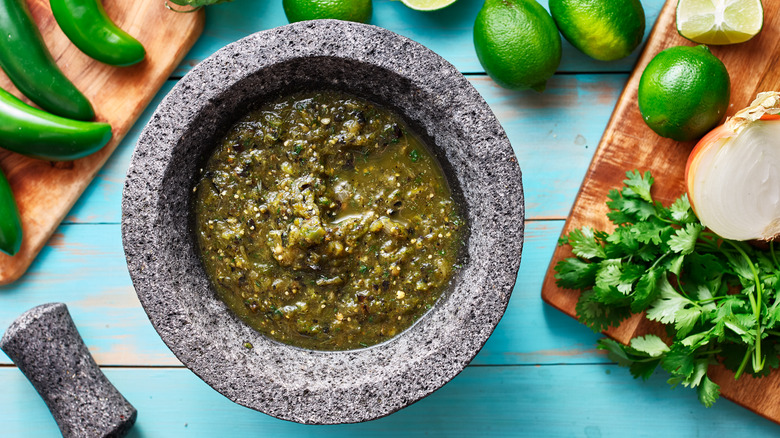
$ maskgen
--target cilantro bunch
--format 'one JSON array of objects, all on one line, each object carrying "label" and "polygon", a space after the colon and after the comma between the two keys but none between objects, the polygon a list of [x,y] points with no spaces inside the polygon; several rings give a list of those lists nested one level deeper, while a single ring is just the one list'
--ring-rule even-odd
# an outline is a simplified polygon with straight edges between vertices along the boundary
[{"label": "cilantro bunch", "polygon": [[607,351],[611,360],[629,368],[634,377],[648,379],[659,366],[671,374],[669,384],[696,388],[699,400],[709,408],[720,395],[719,387],[706,376],[709,366],[720,363],[735,373],[735,379],[746,373],[761,377],[779,366],[780,340],[780,264],[771,241],[765,251],[745,243],[723,239],[705,229],[695,216],[685,194],[667,208],[653,200],[651,193],[653,181],[650,173],[628,172],[622,190],[611,190],[608,195],[609,218],[616,227],[612,234],[584,227],[560,238],[559,245],[569,244],[575,256],[561,261],[555,267],[559,287],[582,290],[576,309],[579,320],[598,332],[618,324],[633,313],[645,312],[647,318],[665,325],[668,336],[664,339],[652,334],[633,338],[627,346],[609,339],[599,340],[599,348]]}]

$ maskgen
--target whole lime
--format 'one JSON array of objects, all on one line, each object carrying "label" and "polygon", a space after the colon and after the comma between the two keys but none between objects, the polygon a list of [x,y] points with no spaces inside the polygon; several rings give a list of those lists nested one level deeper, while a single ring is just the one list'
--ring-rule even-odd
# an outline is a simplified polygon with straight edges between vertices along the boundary
[{"label": "whole lime", "polygon": [[283,8],[290,23],[301,21],[320,19],[335,19],[366,23],[370,21],[372,14],[372,0],[283,0]]},{"label": "whole lime", "polygon": [[681,141],[689,141],[701,137],[721,121],[727,109],[730,96],[730,81],[726,66],[705,46],[701,45],[696,47],[680,46],[668,48],[655,56],[646,67],[641,77],[638,90],[638,103],[643,119],[651,129],[661,136]]},{"label": "whole lime", "polygon": [[561,58],[561,38],[553,20],[546,10],[534,0],[486,0],[476,19],[474,27],[474,41],[476,52],[481,64],[492,79],[501,86],[512,89],[524,89],[529,88],[539,91],[543,91],[549,78],[555,73]]},{"label": "whole lime", "polygon": [[575,47],[587,55],[597,60],[610,61],[627,57],[641,43],[645,28],[645,13],[639,0],[549,0],[549,7],[553,18],[564,37]]}]

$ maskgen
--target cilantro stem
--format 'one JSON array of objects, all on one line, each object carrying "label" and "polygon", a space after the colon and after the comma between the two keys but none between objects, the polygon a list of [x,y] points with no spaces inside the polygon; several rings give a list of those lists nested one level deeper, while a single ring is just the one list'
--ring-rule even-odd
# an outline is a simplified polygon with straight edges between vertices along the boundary
[{"label": "cilantro stem", "polygon": [[765,363],[765,359],[761,353],[761,341],[762,329],[761,324],[760,311],[762,300],[763,285],[760,281],[755,265],[745,251],[738,245],[730,240],[725,240],[741,254],[750,268],[754,281],[756,293],[755,298],[751,292],[748,296],[750,300],[756,322],[756,335],[753,360],[753,368],[756,373],[763,369]]},{"label": "cilantro stem", "polygon": [[670,255],[670,253],[666,253],[661,256],[662,257],[657,258],[653,264],[647,271],[652,270],[665,258]]},{"label": "cilantro stem", "polygon": [[[680,294],[685,297],[690,299],[684,289],[682,285],[682,284],[681,280],[679,276],[675,276],[676,278],[677,285],[679,289]],[[698,304],[697,303],[692,301],[694,304],[698,306]]]},{"label": "cilantro stem", "polygon": [[700,237],[701,236],[709,238],[709,240],[714,241],[720,239],[720,237],[716,234],[710,231],[703,231],[700,233]]},{"label": "cilantro stem", "polygon": [[736,372],[735,373],[734,380],[738,380],[745,368],[749,357],[751,356],[752,350],[751,348],[748,348]]},{"label": "cilantro stem", "polygon": [[702,246],[713,251],[723,251],[717,243],[718,237],[710,232],[702,231],[699,236],[699,240],[697,241],[697,245]]},{"label": "cilantro stem", "polygon": [[778,263],[778,261],[774,248],[774,242],[773,240],[769,242],[770,251],[772,259],[776,267],[776,268],[780,269],[780,263]]}]

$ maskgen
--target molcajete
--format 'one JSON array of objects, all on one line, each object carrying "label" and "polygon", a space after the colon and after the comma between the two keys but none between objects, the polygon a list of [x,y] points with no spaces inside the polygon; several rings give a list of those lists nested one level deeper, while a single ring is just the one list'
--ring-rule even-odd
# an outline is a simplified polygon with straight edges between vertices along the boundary
[{"label": "molcajete", "polygon": [[[156,330],[178,359],[212,387],[235,402],[285,420],[315,424],[353,423],[383,417],[428,395],[457,375],[481,349],[504,313],[516,279],[523,244],[524,210],[520,167],[503,129],[481,96],[454,67],[424,46],[379,27],[331,20],[298,23],[253,34],[216,52],[181,79],[159,106],[139,139],[125,182],[122,207],[122,236],[130,274],[141,302]],[[201,166],[229,127],[258,103],[300,91],[335,90],[359,96],[394,110],[421,136],[441,165],[467,223],[462,264],[441,299],[411,327],[388,341],[367,348],[344,351],[315,351],[290,346],[269,339],[242,322],[217,297],[198,256],[192,224],[192,193]]]}]

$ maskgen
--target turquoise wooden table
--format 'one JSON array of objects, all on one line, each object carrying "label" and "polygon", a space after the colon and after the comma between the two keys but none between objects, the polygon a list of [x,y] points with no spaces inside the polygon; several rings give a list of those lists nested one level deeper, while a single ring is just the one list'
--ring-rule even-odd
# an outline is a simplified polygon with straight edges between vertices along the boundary
[{"label": "turquoise wooden table", "polygon": [[[724,399],[708,410],[699,404],[693,391],[684,388],[670,389],[662,371],[646,382],[637,381],[594,348],[599,335],[541,302],[542,281],[557,240],[588,165],[637,55],[611,64],[590,60],[565,43],[562,64],[544,93],[506,91],[495,85],[484,73],[473,50],[472,24],[483,0],[462,0],[442,11],[427,14],[409,10],[398,1],[376,0],[372,22],[418,41],[442,55],[464,73],[492,107],[509,135],[523,172],[526,201],[526,239],[519,276],[505,316],[481,352],[459,376],[432,395],[388,417],[362,424],[334,426],[307,426],[281,421],[231,402],[205,384],[176,360],[154,331],[138,301],[126,269],[120,234],[120,200],[124,177],[137,137],[157,104],[183,74],[200,61],[224,45],[256,31],[286,24],[280,0],[238,0],[209,8],[203,36],[133,128],[22,279],[0,289],[0,331],[25,310],[44,302],[65,301],[88,347],[104,372],[140,413],[130,437],[335,436],[530,436],[535,437],[732,436],[761,437],[780,436],[780,427]],[[18,369],[0,352],[0,437],[48,437],[60,435],[55,423],[40,397]],[[650,31],[664,0],[643,0]]]}]

